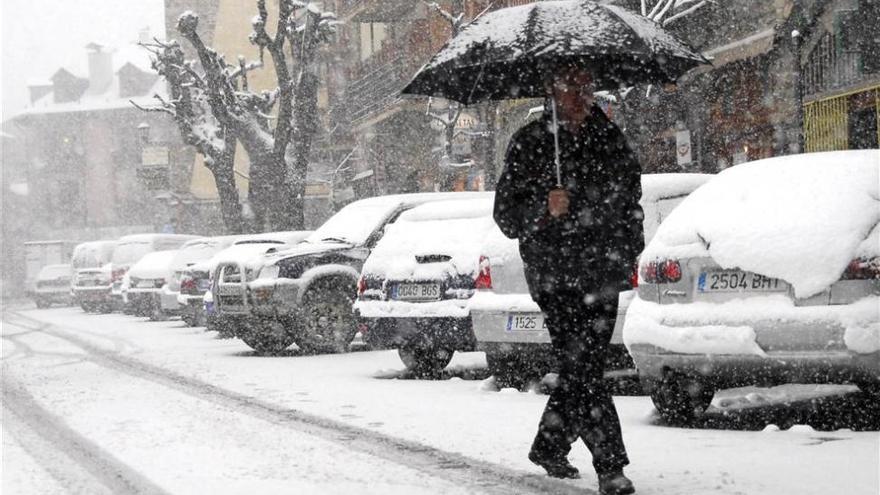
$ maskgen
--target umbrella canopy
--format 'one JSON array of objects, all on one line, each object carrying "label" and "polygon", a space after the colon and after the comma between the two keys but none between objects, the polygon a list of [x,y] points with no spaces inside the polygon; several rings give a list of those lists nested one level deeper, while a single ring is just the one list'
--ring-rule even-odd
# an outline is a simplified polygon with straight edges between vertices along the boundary
[{"label": "umbrella canopy", "polygon": [[708,62],[705,58],[649,19],[617,6],[581,0],[557,0],[540,2],[489,12],[468,25],[423,67],[404,89],[402,93],[437,96],[467,104],[487,100],[546,96],[545,83],[547,76],[564,67],[573,66],[585,67],[592,72],[597,89],[613,89],[639,83],[671,83],[689,69]]}]

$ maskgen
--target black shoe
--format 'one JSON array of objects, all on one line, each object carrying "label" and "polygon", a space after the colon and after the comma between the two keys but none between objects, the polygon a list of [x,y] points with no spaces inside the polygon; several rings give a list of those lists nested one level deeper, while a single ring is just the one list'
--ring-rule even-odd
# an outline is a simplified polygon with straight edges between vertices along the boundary
[{"label": "black shoe", "polygon": [[552,477],[566,479],[576,479],[580,478],[579,470],[568,462],[565,457],[553,458],[544,458],[533,451],[528,454],[529,461],[545,469],[548,475]]},{"label": "black shoe", "polygon": [[627,495],[635,493],[634,487],[631,481],[624,475],[622,471],[618,471],[598,476],[599,482],[599,491],[600,495]]}]

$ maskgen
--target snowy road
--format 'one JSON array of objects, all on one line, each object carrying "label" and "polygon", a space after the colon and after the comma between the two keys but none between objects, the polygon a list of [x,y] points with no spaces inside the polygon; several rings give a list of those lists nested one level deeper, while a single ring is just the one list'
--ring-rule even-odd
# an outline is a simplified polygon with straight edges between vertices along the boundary
[{"label": "snowy road", "polygon": [[[577,444],[570,458],[585,473],[582,481],[562,482],[545,477],[524,458],[546,396],[509,391],[493,392],[480,381],[457,378],[435,381],[380,379],[399,376],[402,366],[393,351],[327,356],[256,357],[238,340],[217,340],[214,334],[183,326],[180,322],[151,323],[120,315],[85,315],[75,308],[5,312],[2,331],[3,401],[3,493],[588,493],[596,485],[585,447]],[[628,471],[642,494],[722,493],[736,494],[825,493],[876,494],[880,491],[880,435],[875,431],[816,431],[802,424],[786,430],[676,429],[658,424],[647,397],[616,398],[632,463]],[[480,353],[456,355],[457,375],[471,376],[483,364]]]}]

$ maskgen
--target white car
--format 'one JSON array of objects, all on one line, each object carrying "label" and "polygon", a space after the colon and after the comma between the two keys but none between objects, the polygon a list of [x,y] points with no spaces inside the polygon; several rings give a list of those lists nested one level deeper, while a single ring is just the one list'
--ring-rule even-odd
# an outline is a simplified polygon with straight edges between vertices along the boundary
[{"label": "white car", "polygon": [[626,318],[623,336],[644,385],[660,414],[670,423],[689,423],[707,408],[716,390],[744,386],[771,386],[792,383],[852,383],[880,397],[880,150],[801,154],[756,161],[725,170],[685,199],[663,224],[640,258],[640,286]]},{"label": "white car", "polygon": [[163,317],[181,314],[183,308],[179,301],[181,279],[191,266],[197,263],[209,260],[214,255],[232,244],[239,236],[218,236],[201,238],[188,241],[181,246],[175,257],[171,262],[172,272],[171,278],[163,288],[160,294],[160,310]]},{"label": "white car", "polygon": [[72,272],[71,289],[75,303],[79,305],[85,312],[92,312],[101,309],[109,311],[111,307],[111,262],[113,253],[116,246],[116,241],[92,241],[77,245],[74,250],[71,261]]},{"label": "white car", "polygon": [[165,250],[147,253],[129,269],[125,275],[127,279],[124,289],[124,299],[126,304],[131,307],[135,316],[148,316],[153,320],[161,320],[167,317],[162,311],[160,299],[162,290],[171,278],[173,274],[173,261],[180,250]]},{"label": "white car", "polygon": [[436,375],[448,365],[455,351],[472,351],[476,345],[467,308],[468,299],[475,293],[479,269],[478,256],[485,237],[495,225],[492,215],[495,194],[487,193],[482,199],[443,201],[424,204],[405,211],[394,223],[386,226],[385,233],[364,264],[358,284],[358,298],[353,306],[364,342],[372,348],[397,348],[401,359],[408,369],[418,376]]},{"label": "white car", "polygon": [[122,237],[118,240],[113,252],[110,269],[111,277],[111,298],[113,305],[117,307],[121,306],[123,311],[127,313],[131,312],[132,308],[124,304],[122,290],[123,278],[130,267],[148,253],[156,251],[178,249],[187,241],[199,238],[200,236],[171,234],[136,234]]},{"label": "white car", "polygon": [[[245,262],[268,252],[287,249],[297,244],[310,235],[313,231],[287,231],[269,233],[234,236],[223,238],[231,241],[208,258],[191,264],[180,272],[177,284],[178,288],[176,297],[180,310],[182,319],[190,326],[197,326],[208,323],[206,316],[205,296],[209,291],[213,272],[218,263],[232,260],[238,262]],[[212,305],[213,300],[207,302]]]},{"label": "white car", "polygon": [[[549,333],[545,326],[543,314],[530,296],[517,240],[507,239],[496,226],[487,238],[481,253],[482,276],[490,287],[484,287],[468,302],[478,349],[486,352],[488,364],[498,386],[521,388],[530,381],[538,380],[555,367]],[[642,176],[642,197],[640,202],[646,216],[643,222],[646,241],[651,238],[659,225],[686,196],[713,176],[704,174],[656,174]],[[632,362],[623,345],[622,328],[627,306],[634,296],[633,290],[620,293],[617,319],[609,348],[606,376],[633,376]]]},{"label": "white car", "polygon": [[32,296],[38,308],[46,308],[50,306],[54,303],[65,305],[70,305],[71,265],[67,264],[51,264],[43,267],[38,273],[35,282],[35,286]]}]

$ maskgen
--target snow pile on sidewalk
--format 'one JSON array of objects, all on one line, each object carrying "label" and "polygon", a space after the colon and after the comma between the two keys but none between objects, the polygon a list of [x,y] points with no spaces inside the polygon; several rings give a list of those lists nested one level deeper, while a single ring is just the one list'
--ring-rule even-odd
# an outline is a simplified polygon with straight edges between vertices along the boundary
[{"label": "snow pile on sidewalk", "polygon": [[640,259],[644,262],[668,257],[679,258],[710,255],[722,268],[737,268],[784,280],[791,284],[798,298],[808,297],[824,290],[837,280],[848,264],[858,254],[880,256],[880,246],[866,242],[866,237],[880,220],[880,151],[864,150],[805,154],[759,160],[727,169],[686,198],[663,223]]}]

